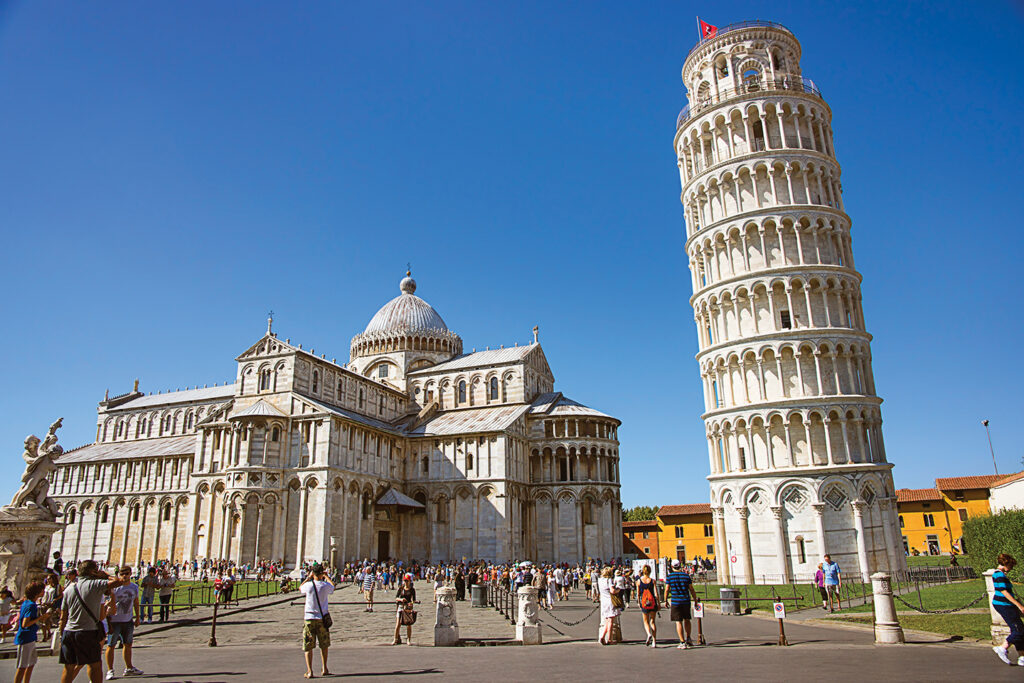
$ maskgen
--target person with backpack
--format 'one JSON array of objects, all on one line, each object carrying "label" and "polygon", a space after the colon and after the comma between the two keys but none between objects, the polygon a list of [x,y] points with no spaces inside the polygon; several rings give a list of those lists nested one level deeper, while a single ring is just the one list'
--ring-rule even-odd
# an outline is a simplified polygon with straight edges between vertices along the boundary
[{"label": "person with backpack", "polygon": [[651,578],[651,566],[645,564],[642,568],[640,578],[637,583],[638,602],[641,610],[644,627],[647,634],[646,645],[656,649],[656,640],[657,630],[656,621],[660,607],[660,601],[658,595],[658,587],[656,581]]},{"label": "person with backpack", "polygon": [[320,564],[314,564],[299,587],[300,592],[306,595],[304,609],[304,624],[302,636],[302,645],[306,667],[305,678],[310,679],[314,677],[312,666],[312,651],[317,645],[320,650],[323,668],[322,676],[330,675],[328,668],[328,649],[330,645],[330,636],[329,631],[334,623],[329,613],[328,597],[336,588]]}]

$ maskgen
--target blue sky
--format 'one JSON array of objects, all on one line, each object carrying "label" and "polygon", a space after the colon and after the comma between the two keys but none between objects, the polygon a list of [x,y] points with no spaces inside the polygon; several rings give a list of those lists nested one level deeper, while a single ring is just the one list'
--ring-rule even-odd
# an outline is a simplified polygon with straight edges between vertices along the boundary
[{"label": "blue sky", "polygon": [[89,3],[0,1],[0,199],[3,387],[0,409],[4,500],[15,490],[23,438],[63,415],[65,448],[92,441],[98,400],[128,390],[137,376],[145,392],[234,379],[234,357],[262,334],[270,308],[280,335],[340,359],[377,308],[392,297],[408,260],[424,296],[471,348],[528,342],[536,323],[560,391],[621,418],[622,498],[626,506],[707,501],[707,450],[699,417],[702,407],[673,141],[675,114],[686,103],[679,70],[696,37],[695,14],[720,25],[753,17],[788,25],[803,43],[803,73],[817,82],[829,104],[870,332],[887,449],[898,486],[925,487],[937,476],[989,473],[993,469],[981,420],[988,417],[1001,473],[1020,470],[1021,323],[1016,285],[1022,241],[1020,216],[1023,91],[1016,52],[1024,29],[1020,6],[1008,3],[507,3]]}]

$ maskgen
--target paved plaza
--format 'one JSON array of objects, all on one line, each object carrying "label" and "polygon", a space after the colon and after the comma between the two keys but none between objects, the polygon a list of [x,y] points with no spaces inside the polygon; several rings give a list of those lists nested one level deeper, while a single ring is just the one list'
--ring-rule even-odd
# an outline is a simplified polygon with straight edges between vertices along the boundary
[{"label": "paved plaza", "polygon": [[[359,603],[361,596],[350,586],[337,591],[331,610],[335,617],[330,662],[335,678],[376,680],[412,676],[451,680],[478,680],[499,677],[505,681],[595,678],[634,679],[643,676],[747,677],[772,681],[864,680],[949,681],[1020,680],[1021,670],[1000,664],[985,644],[943,641],[940,636],[908,633],[908,646],[875,646],[870,630],[790,620],[785,630],[791,647],[777,647],[777,622],[760,616],[726,617],[711,613],[703,622],[709,645],[686,651],[676,650],[669,621],[664,617],[658,621],[663,643],[655,650],[643,646],[644,634],[638,609],[628,609],[621,618],[625,644],[605,647],[594,643],[598,616],[580,594],[557,604],[554,614],[542,613],[545,645],[526,649],[513,645],[514,627],[493,609],[470,608],[468,602],[458,603],[458,618],[462,638],[481,647],[431,648],[434,615],[429,584],[419,582],[420,619],[414,628],[414,646],[390,646],[395,616],[390,604],[380,602],[375,613],[365,613]],[[173,682],[299,681],[304,670],[299,643],[301,608],[297,593],[251,601],[218,615],[217,648],[206,646],[211,631],[207,611],[194,613],[188,625],[139,627],[134,663],[147,672],[143,678]],[[44,657],[35,669],[34,681],[57,681],[59,666],[55,657]],[[0,660],[0,682],[13,678],[13,660]],[[556,620],[572,623],[588,615],[579,625],[568,627]]]}]

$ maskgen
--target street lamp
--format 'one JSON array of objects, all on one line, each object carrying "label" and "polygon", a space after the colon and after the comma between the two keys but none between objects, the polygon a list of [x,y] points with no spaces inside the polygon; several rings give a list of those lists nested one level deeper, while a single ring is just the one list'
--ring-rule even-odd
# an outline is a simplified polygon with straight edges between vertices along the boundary
[{"label": "street lamp", "polygon": [[998,476],[998,468],[996,464],[996,461],[992,444],[990,432],[989,427],[989,420],[985,419],[982,423],[986,430],[990,447],[990,451],[992,456],[995,473]]}]

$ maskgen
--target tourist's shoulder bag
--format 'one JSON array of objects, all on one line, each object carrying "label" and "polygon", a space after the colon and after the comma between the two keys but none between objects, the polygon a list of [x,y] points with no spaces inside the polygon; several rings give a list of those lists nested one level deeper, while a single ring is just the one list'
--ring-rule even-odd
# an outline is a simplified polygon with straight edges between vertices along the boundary
[{"label": "tourist's shoulder bag", "polygon": [[333,620],[329,613],[325,613],[321,605],[319,598],[318,591],[315,578],[311,583],[319,611],[321,615],[322,624],[326,630],[330,630],[333,624]]}]

